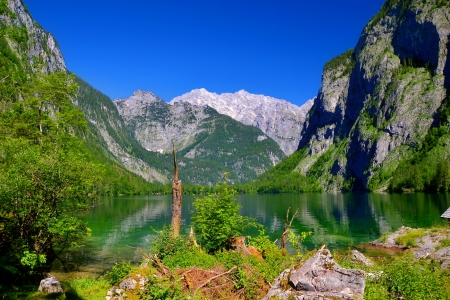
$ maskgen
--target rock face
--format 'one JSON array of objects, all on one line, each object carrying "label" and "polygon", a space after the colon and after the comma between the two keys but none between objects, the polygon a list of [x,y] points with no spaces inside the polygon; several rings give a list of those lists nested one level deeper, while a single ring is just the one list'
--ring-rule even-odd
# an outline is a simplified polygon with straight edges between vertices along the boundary
[{"label": "rock face", "polygon": [[228,172],[230,181],[236,183],[251,181],[284,158],[284,154],[273,140],[255,127],[245,125],[227,116],[220,114],[211,107],[193,105],[187,102],[176,102],[172,105],[166,103],[152,93],[138,90],[128,99],[115,99],[114,103],[123,119],[128,131],[148,151],[157,152],[163,155],[172,152],[172,142],[179,155],[180,176],[189,176],[181,179],[185,182],[200,184],[216,184],[218,179],[222,180],[223,172]]},{"label": "rock face", "polygon": [[27,45],[26,49],[20,48],[18,44],[11,40],[8,41],[9,45],[18,52],[22,54],[25,49],[25,58],[30,62],[38,59],[42,62],[44,62],[44,71],[49,72],[64,70],[66,69],[65,62],[59,47],[51,34],[47,32],[33,20],[26,8],[24,6],[21,0],[7,0],[8,7],[13,14],[14,15],[0,15],[0,23],[4,23],[6,26],[11,27],[17,26],[26,30],[27,40]]},{"label": "rock face", "polygon": [[[292,299],[363,299],[363,295],[365,286],[366,275],[364,271],[348,269],[343,269],[336,263],[327,249],[321,249],[313,257],[308,260],[297,270],[287,270],[282,273],[264,299]],[[282,283],[287,281],[292,289],[288,289],[282,286]]]},{"label": "rock face", "polygon": [[299,164],[298,169],[306,173],[325,153],[324,157],[315,167],[322,174],[319,179],[325,189],[329,191],[341,189],[346,179],[353,178],[355,185],[365,190],[381,170],[391,170],[396,168],[400,160],[407,157],[421,145],[429,129],[435,121],[439,110],[449,91],[450,77],[450,4],[445,4],[437,7],[435,1],[409,0],[387,1],[381,11],[365,28],[354,50],[345,53],[325,65],[322,77],[322,86],[307,119],[299,146],[307,155]]},{"label": "rock face", "polygon": [[255,126],[260,129],[268,136],[278,143],[280,147],[286,155],[292,154],[297,148],[300,140],[300,136],[306,116],[314,101],[309,99],[305,104],[300,107],[286,101],[262,95],[251,94],[243,90],[237,92],[233,94],[229,93],[218,94],[209,92],[204,88],[194,90],[175,98],[169,103],[173,104],[181,102],[187,102],[194,105],[211,107],[219,112],[247,125]]}]

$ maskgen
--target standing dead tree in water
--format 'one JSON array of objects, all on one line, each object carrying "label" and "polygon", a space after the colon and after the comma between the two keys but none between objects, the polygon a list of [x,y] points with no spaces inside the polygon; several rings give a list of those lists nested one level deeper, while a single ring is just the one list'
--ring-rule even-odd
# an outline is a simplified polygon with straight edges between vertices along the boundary
[{"label": "standing dead tree in water", "polygon": [[[284,228],[282,234],[280,249],[286,249],[287,235],[289,231],[292,226],[292,223],[294,219],[297,215],[298,213],[298,208],[296,211],[293,215],[290,221],[289,220],[289,218],[290,206],[287,211],[285,223],[284,221]],[[289,224],[287,223],[289,222]]]},{"label": "standing dead tree in water", "polygon": [[172,215],[171,226],[173,234],[175,237],[179,236],[181,222],[182,208],[182,182],[178,178],[178,168],[176,160],[176,153],[173,144],[174,167],[174,175],[172,187]]}]

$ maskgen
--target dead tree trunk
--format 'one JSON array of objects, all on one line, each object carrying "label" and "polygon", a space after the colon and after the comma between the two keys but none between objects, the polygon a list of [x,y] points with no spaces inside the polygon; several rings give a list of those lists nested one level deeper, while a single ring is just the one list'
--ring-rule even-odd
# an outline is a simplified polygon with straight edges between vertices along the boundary
[{"label": "dead tree trunk", "polygon": [[286,218],[286,219],[284,222],[284,228],[282,234],[280,249],[286,249],[287,237],[287,235],[292,225],[292,223],[294,219],[297,215],[298,213],[298,208],[297,210],[293,215],[290,221],[289,220],[289,216],[290,206],[287,211]]},{"label": "dead tree trunk", "polygon": [[182,210],[181,211],[182,205],[182,184],[181,180],[178,180],[178,168],[176,160],[176,153],[173,145],[174,167],[174,175],[172,187],[172,218],[171,223],[172,233],[175,237],[179,236],[181,220]]}]

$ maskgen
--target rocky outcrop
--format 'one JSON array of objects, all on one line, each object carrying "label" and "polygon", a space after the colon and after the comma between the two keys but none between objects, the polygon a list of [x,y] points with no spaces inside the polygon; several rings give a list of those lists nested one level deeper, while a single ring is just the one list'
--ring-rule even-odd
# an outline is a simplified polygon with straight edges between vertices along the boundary
[{"label": "rocky outcrop", "polygon": [[299,107],[286,101],[262,95],[251,94],[243,90],[233,93],[228,93],[218,94],[209,92],[204,88],[193,90],[190,92],[174,98],[170,103],[187,102],[194,105],[211,107],[219,112],[247,125],[255,126],[278,143],[280,147],[286,155],[290,155],[297,149],[306,115],[313,104],[313,100],[309,100],[303,105]]},{"label": "rocky outcrop", "polygon": [[428,229],[412,228],[403,226],[394,232],[386,235],[375,241],[368,243],[371,245],[388,249],[394,249],[409,250],[413,252],[415,259],[431,259],[440,263],[442,269],[446,269],[450,264],[450,246],[448,246],[448,242],[450,239],[450,230],[446,229],[434,230],[436,229]]},{"label": "rocky outcrop", "polygon": [[[34,21],[22,2],[22,0],[7,0],[7,4],[12,14],[0,15],[0,23],[4,23],[9,27],[16,27],[25,29],[27,37],[27,46],[25,49],[13,40],[8,40],[10,47],[18,53],[24,53],[26,61],[30,62],[38,60],[43,63],[43,70],[49,73],[66,69],[65,62],[59,47],[56,41],[52,35],[44,30],[41,26]],[[19,57],[24,58],[21,54]]]},{"label": "rocky outcrop", "polygon": [[365,287],[366,275],[364,271],[341,268],[334,260],[328,249],[321,249],[312,257],[305,262],[300,268],[296,269],[286,270],[281,273],[264,299],[339,299],[363,299],[363,296]]},{"label": "rocky outcrop", "polygon": [[307,172],[326,152],[326,159],[321,160],[319,167],[322,174],[319,179],[326,190],[340,190],[344,181],[338,178],[351,179],[357,187],[365,189],[381,169],[395,169],[398,163],[421,145],[429,129],[435,122],[438,111],[447,95],[450,81],[450,9],[449,5],[437,7],[434,1],[410,0],[387,1],[381,11],[365,28],[354,50],[347,52],[329,62],[324,68],[322,79],[322,86],[306,121],[299,148],[307,150],[308,156],[300,162],[298,169]]},{"label": "rocky outcrop", "polygon": [[211,107],[193,105],[187,102],[175,102],[173,105],[166,103],[152,93],[138,90],[130,97],[126,99],[115,99],[114,103],[123,119],[128,131],[147,150],[165,155],[172,152],[173,143],[179,155],[180,175],[183,182],[209,185],[216,184],[218,180],[223,180],[223,172],[228,172],[230,181],[234,183],[241,183],[253,180],[265,171],[281,161],[284,155],[277,144],[260,130],[254,127],[245,125],[227,116],[220,114]]}]

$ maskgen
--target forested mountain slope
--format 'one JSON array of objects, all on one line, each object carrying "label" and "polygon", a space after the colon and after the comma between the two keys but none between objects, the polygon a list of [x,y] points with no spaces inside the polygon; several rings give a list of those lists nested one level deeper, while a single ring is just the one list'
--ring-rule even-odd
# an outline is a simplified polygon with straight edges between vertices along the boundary
[{"label": "forested mountain slope", "polygon": [[[377,15],[364,28],[356,47],[333,59],[323,67],[322,86],[306,121],[298,151],[289,162],[297,166],[286,173],[300,173],[317,180],[326,191],[357,189],[384,190],[400,191],[405,190],[428,191],[447,190],[450,186],[449,90],[450,86],[450,2],[431,0],[388,0]],[[276,168],[283,169],[283,163]]]}]

